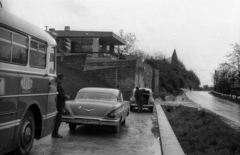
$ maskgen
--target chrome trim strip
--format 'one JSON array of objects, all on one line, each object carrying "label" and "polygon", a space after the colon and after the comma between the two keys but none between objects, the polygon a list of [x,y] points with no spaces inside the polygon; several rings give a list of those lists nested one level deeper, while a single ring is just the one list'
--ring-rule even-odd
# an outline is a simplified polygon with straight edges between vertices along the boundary
[{"label": "chrome trim strip", "polygon": [[0,113],[0,117],[2,115],[12,115],[18,112],[16,111],[12,111],[10,112]]},{"label": "chrome trim strip", "polygon": [[84,110],[89,112],[95,110],[93,109],[89,109],[83,108]]},{"label": "chrome trim strip", "polygon": [[50,93],[36,94],[26,94],[12,95],[1,95],[0,98],[7,98],[16,97],[20,97],[33,96],[41,96],[52,95],[56,95],[59,93],[57,92],[55,93]]},{"label": "chrome trim strip", "polygon": [[[45,73],[34,72],[26,71],[22,71],[18,70],[10,69],[1,68],[0,71],[12,72],[21,73],[26,73],[24,74],[28,73],[27,74],[39,75],[46,76],[46,75],[49,76]],[[43,70],[45,70],[44,68]],[[55,75],[55,77],[56,77],[56,76]]]},{"label": "chrome trim strip", "polygon": [[0,123],[0,130],[6,129],[19,125],[21,120],[19,119],[17,120],[11,121],[3,123]]},{"label": "chrome trim strip", "polygon": [[51,113],[50,113],[46,115],[43,115],[43,119],[45,120],[51,118],[51,117],[55,117],[58,112],[56,111]]}]

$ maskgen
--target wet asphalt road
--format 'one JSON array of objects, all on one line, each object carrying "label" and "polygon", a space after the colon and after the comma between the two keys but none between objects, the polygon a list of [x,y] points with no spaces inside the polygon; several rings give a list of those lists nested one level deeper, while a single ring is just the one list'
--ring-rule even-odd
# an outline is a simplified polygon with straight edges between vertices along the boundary
[{"label": "wet asphalt road", "polygon": [[234,124],[234,126],[240,127],[240,105],[229,101],[218,98],[212,95],[207,92],[201,91],[193,91],[189,92],[189,90],[186,94],[188,97],[190,99],[196,103],[200,105],[204,108],[209,110],[217,114],[230,121]]},{"label": "wet asphalt road", "polygon": [[86,126],[82,125],[77,127],[76,131],[70,131],[68,125],[69,124],[62,123],[60,127],[60,134],[65,137],[61,139],[53,139],[50,135],[42,139],[35,141],[30,155],[161,155],[160,146],[157,134],[153,134],[152,130],[154,126],[153,122],[156,118],[156,116],[146,110],[143,113],[131,112],[126,121],[126,125],[121,125],[119,133],[115,134],[111,133],[111,129],[106,127],[90,126]]}]

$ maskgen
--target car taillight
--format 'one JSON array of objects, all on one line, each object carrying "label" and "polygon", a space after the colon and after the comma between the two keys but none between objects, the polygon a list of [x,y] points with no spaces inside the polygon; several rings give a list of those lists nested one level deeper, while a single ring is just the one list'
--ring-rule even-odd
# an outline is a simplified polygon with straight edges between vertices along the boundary
[{"label": "car taillight", "polygon": [[70,115],[70,113],[64,106],[63,111],[63,115]]},{"label": "car taillight", "polygon": [[109,118],[113,119],[117,118],[117,114],[124,108],[122,107],[120,107],[114,110],[108,114],[107,115],[106,117]]}]

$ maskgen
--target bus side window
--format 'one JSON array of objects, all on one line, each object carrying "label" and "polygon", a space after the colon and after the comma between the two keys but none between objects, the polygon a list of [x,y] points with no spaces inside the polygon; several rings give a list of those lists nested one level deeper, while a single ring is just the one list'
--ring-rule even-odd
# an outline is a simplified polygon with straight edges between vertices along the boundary
[{"label": "bus side window", "polygon": [[11,44],[4,42],[0,40],[0,61],[6,62],[10,62],[11,50]]},{"label": "bus side window", "polygon": [[26,36],[21,35],[14,32],[12,32],[3,28],[0,28],[0,61],[11,63],[17,63],[15,64],[26,65],[27,63],[27,44],[28,40]]},{"label": "bus side window", "polygon": [[11,32],[4,29],[0,28],[0,61],[3,61],[10,62],[11,52]]},{"label": "bus side window", "polygon": [[46,46],[47,48],[46,44],[39,42],[35,40],[31,40],[30,49],[30,61],[29,63],[30,67],[37,68],[45,69],[46,67]]},{"label": "bus side window", "polygon": [[49,72],[50,74],[54,74],[55,72],[55,47],[51,47],[50,52],[49,68]]},{"label": "bus side window", "polygon": [[28,41],[27,37],[14,33],[13,34],[13,40],[12,57],[12,62],[15,63],[23,64],[27,64],[27,45]]}]

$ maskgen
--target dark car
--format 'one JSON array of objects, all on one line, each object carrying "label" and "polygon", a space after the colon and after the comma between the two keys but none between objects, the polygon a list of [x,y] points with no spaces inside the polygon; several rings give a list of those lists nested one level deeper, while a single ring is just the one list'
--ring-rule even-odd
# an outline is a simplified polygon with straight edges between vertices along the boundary
[{"label": "dark car", "polygon": [[[149,88],[138,88],[143,91],[143,104],[142,108],[147,108],[152,112],[153,112],[154,104],[154,99],[152,94],[152,90]],[[136,104],[135,94],[136,88],[134,88],[132,94],[132,95],[130,99],[130,111],[133,111],[133,109],[138,107],[137,102]]]}]

